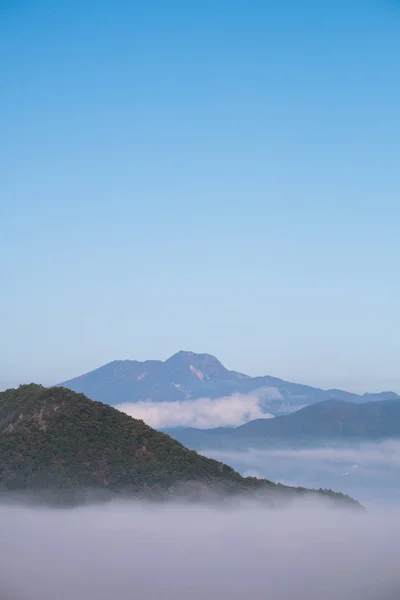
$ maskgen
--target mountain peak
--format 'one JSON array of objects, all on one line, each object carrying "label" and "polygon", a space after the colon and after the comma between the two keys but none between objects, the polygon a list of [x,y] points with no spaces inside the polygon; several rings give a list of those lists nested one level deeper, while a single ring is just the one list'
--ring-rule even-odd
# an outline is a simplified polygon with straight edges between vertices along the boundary
[{"label": "mountain peak", "polygon": [[196,353],[189,351],[185,351],[181,350],[166,360],[164,364],[168,367],[175,369],[179,371],[182,369],[189,369],[192,374],[203,381],[218,378],[229,372],[215,356],[204,353]]},{"label": "mountain peak", "polygon": [[213,363],[216,363],[222,366],[220,362],[216,357],[210,354],[204,353],[197,353],[190,351],[184,350],[180,350],[174,354],[164,362],[167,363],[174,361],[184,361],[188,362],[189,361],[206,360]]},{"label": "mountain peak", "polygon": [[230,396],[234,394],[255,394],[261,398],[263,403],[263,411],[274,415],[285,414],[303,406],[314,404],[328,399],[345,400],[358,404],[369,401],[393,398],[400,400],[399,396],[390,392],[379,394],[368,394],[363,396],[338,390],[326,390],[289,382],[268,376],[262,377],[253,377],[229,370],[212,354],[180,350],[164,361],[160,360],[148,360],[144,361],[130,360],[113,361],[94,370],[60,384],[75,391],[84,393],[91,398],[114,405],[145,400],[156,402],[173,402],[201,398],[218,398]]}]

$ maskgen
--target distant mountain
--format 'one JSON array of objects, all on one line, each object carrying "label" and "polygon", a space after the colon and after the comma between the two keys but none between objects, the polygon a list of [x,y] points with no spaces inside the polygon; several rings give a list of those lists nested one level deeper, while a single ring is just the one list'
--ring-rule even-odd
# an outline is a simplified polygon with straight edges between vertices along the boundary
[{"label": "distant mountain", "polygon": [[247,394],[255,392],[260,398],[265,411],[277,415],[292,412],[303,406],[334,398],[357,403],[377,400],[400,399],[398,395],[392,392],[359,395],[339,390],[324,390],[304,385],[287,382],[270,376],[254,377],[226,369],[213,355],[181,351],[164,362],[155,360],[141,362],[128,360],[114,361],[88,373],[60,384],[75,391],[84,393],[90,398],[113,405],[144,400],[159,402],[179,401],[204,397],[216,398],[239,393]]},{"label": "distant mountain", "polygon": [[186,446],[197,450],[215,448],[230,448],[234,449],[289,446],[293,447],[340,442],[376,441],[391,438],[400,438],[400,402],[396,400],[384,400],[359,404],[338,400],[328,400],[304,408],[292,414],[271,419],[256,419],[234,429],[222,428],[203,430],[192,428],[171,429],[167,432]]},{"label": "distant mountain", "polygon": [[163,434],[107,405],[90,400],[83,395],[61,387],[47,389],[33,384],[0,393],[0,492],[42,492],[54,496],[72,499],[84,491],[106,492],[111,495],[137,496],[151,498],[173,497],[181,494],[197,499],[212,492],[216,496],[238,494],[254,498],[259,496],[268,501],[277,502],[302,494],[313,494],[356,505],[349,497],[327,491],[315,492],[298,488],[291,488],[263,480],[242,477],[227,465],[204,457],[187,449],[167,435]]}]

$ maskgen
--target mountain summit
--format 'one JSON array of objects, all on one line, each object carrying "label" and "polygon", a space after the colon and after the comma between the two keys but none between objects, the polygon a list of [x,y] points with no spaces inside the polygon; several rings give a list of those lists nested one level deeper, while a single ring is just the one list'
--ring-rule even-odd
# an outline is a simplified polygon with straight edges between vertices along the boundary
[{"label": "mountain summit", "polygon": [[209,354],[199,354],[188,351],[179,351],[165,361],[151,360],[141,362],[128,360],[114,361],[86,374],[60,384],[75,391],[84,393],[93,399],[105,402],[114,405],[126,402],[134,402],[142,400],[151,400],[156,402],[169,401],[178,401],[207,396],[214,397],[234,393],[241,382],[249,378],[245,375],[226,369],[217,358]]},{"label": "mountain summit", "polygon": [[231,373],[225,368],[217,358],[209,354],[198,354],[188,351],[180,351],[175,354],[166,360],[164,364],[166,368],[170,369],[177,374],[187,374],[188,371],[194,375],[202,381],[210,381],[214,379],[231,379],[232,377]]},{"label": "mountain summit", "polygon": [[326,400],[337,399],[358,403],[377,400],[400,399],[398,395],[392,392],[384,392],[380,394],[366,394],[362,396],[339,390],[326,390],[289,382],[269,376],[253,377],[227,369],[217,358],[210,354],[199,354],[188,351],[179,351],[165,361],[153,360],[141,362],[133,360],[120,360],[114,361],[78,377],[64,382],[60,385],[85,394],[90,398],[113,405],[144,400],[159,402],[181,401],[205,397],[216,398],[239,393],[246,394],[257,392],[263,404],[264,410],[274,415],[285,414],[296,410],[303,406]]}]

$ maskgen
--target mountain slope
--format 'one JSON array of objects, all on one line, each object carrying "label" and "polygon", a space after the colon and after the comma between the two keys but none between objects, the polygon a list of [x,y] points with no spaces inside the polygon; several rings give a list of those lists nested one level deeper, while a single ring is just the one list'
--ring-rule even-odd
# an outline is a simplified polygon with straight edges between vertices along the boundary
[{"label": "mountain slope", "polygon": [[287,382],[270,376],[252,377],[226,369],[213,355],[181,351],[171,357],[164,362],[153,360],[142,362],[126,360],[112,362],[86,374],[60,384],[75,391],[84,393],[90,398],[113,405],[144,400],[159,402],[180,401],[205,397],[216,398],[237,393],[248,394],[257,391],[265,411],[275,415],[292,412],[302,406],[334,398],[359,403],[367,401],[400,398],[397,394],[390,392],[379,394],[368,394],[361,396],[338,390],[324,390],[304,385]]},{"label": "mountain slope", "polygon": [[60,384],[75,391],[84,393],[93,399],[114,405],[125,402],[133,402],[146,399],[150,399],[154,401],[178,401],[208,395],[222,395],[227,389],[231,394],[236,387],[246,376],[235,372],[229,371],[213,356],[206,354],[197,354],[181,351],[171,357],[164,362],[152,360],[142,362],[125,360],[112,362],[86,374]]},{"label": "mountain slope", "polygon": [[339,400],[328,400],[304,408],[292,414],[271,419],[257,419],[234,429],[221,428],[208,430],[200,430],[192,428],[168,430],[168,433],[189,447],[197,449],[224,447],[235,448],[292,445],[300,445],[312,443],[325,443],[335,441],[368,440],[372,441],[400,437],[400,403],[396,400],[386,400],[357,404]]},{"label": "mountain slope", "polygon": [[[204,457],[183,447],[180,443],[109,406],[90,400],[83,395],[60,387],[47,389],[34,384],[0,393],[0,491],[28,491],[75,492],[81,490],[106,490],[111,493],[138,494],[149,497],[176,493],[184,487],[196,495],[205,490],[221,494],[261,494],[269,498],[276,497],[278,493],[288,498],[299,493],[318,493],[279,485],[267,481],[242,477],[227,465]],[[347,497],[329,492],[320,492],[326,497],[351,502]]]}]

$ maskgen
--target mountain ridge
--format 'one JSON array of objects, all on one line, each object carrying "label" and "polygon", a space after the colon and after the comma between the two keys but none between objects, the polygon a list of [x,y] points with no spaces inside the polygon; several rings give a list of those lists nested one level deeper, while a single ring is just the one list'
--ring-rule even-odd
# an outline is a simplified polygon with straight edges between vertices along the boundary
[{"label": "mountain ridge", "polygon": [[192,449],[224,448],[275,447],[286,445],[291,447],[311,444],[318,445],[341,441],[380,441],[385,439],[400,438],[400,402],[395,399],[382,400],[358,404],[342,400],[332,399],[304,407],[296,412],[271,419],[256,419],[234,428],[219,428],[204,430],[193,428],[183,428],[165,429],[168,433]]},{"label": "mountain ridge", "polygon": [[393,392],[368,393],[360,395],[340,390],[327,390],[290,382],[267,375],[254,377],[228,369],[213,355],[204,353],[200,354],[188,351],[180,351],[164,361],[158,360],[136,361],[132,360],[113,361],[72,379],[65,381],[59,385],[85,394],[92,399],[114,405],[145,400],[156,402],[168,402],[189,400],[207,397],[212,399],[239,394],[249,394],[256,393],[260,398],[264,411],[276,415],[292,412],[302,406],[334,398],[360,403],[372,400],[400,399],[399,395]]}]

